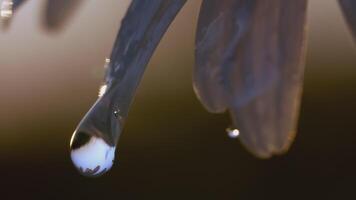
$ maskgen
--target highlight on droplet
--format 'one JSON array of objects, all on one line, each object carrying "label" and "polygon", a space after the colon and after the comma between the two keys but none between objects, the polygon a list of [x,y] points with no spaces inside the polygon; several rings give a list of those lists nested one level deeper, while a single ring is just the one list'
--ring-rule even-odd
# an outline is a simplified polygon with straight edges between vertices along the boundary
[{"label": "highlight on droplet", "polygon": [[71,149],[71,158],[73,163],[80,173],[86,176],[93,177],[100,176],[106,172],[112,167],[115,155],[115,147],[109,145],[101,138],[89,135],[83,132],[74,133],[72,137],[70,145]]},{"label": "highlight on droplet", "polygon": [[227,127],[226,131],[229,137],[232,138],[236,138],[240,135],[240,131],[238,129],[228,128]]},{"label": "highlight on droplet", "polygon": [[12,17],[13,13],[13,1],[11,0],[3,0],[0,7],[0,17],[5,19],[10,18]]}]

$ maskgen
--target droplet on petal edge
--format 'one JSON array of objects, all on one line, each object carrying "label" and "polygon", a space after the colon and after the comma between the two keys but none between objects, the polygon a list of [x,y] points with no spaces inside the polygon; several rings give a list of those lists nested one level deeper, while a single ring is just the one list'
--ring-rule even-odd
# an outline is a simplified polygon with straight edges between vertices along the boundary
[{"label": "droplet on petal edge", "polygon": [[98,137],[88,135],[88,134],[82,132],[80,133],[74,134],[71,140],[71,158],[73,163],[82,175],[90,177],[96,177],[101,175],[108,171],[112,167],[115,155],[115,147],[109,145],[102,139]]},{"label": "droplet on petal edge", "polygon": [[226,131],[229,137],[235,139],[233,138],[237,138],[240,134],[239,130],[237,129],[231,128],[227,128]]},{"label": "droplet on petal edge", "polygon": [[117,119],[119,116],[119,114],[120,110],[116,110],[114,111],[114,115]]}]

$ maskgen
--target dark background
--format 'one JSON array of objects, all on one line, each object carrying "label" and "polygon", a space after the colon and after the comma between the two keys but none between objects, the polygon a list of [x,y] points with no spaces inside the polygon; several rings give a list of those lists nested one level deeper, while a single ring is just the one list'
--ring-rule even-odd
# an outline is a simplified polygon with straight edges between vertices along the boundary
[{"label": "dark background", "polygon": [[55,33],[44,29],[40,21],[42,1],[30,1],[20,9],[9,28],[0,32],[0,199],[136,199],[201,199],[355,199],[356,159],[356,49],[335,0],[312,0],[309,7],[308,48],[305,79],[298,135],[289,152],[285,155],[266,160],[256,159],[242,147],[238,140],[227,137],[224,129],[230,125],[229,115],[209,114],[197,100],[191,85],[191,74],[194,63],[194,34],[200,1],[189,1],[178,16],[165,36],[152,59],[139,89],[117,149],[116,160],[111,171],[100,178],[86,178],[79,175],[71,163],[69,153],[69,139],[76,125],[97,97],[97,93],[104,71],[102,67],[110,52],[120,21],[129,1],[92,1],[84,2],[65,29]]}]

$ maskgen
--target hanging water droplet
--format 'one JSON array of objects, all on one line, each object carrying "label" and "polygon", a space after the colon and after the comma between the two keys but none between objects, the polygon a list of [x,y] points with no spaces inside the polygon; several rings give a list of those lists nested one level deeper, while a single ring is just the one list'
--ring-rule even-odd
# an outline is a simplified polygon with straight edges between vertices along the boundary
[{"label": "hanging water droplet", "polygon": [[0,15],[2,19],[8,19],[12,17],[13,13],[13,1],[11,0],[3,0],[1,4],[0,11]]},{"label": "hanging water droplet", "polygon": [[119,114],[120,110],[118,109],[114,111],[114,115],[117,119],[119,116]]},{"label": "hanging water droplet", "polygon": [[102,175],[112,167],[115,155],[115,146],[108,145],[101,137],[92,136],[84,132],[75,132],[72,137],[70,146],[71,150],[71,158],[73,163],[81,174],[86,175],[84,176],[94,177]]},{"label": "hanging water droplet", "polygon": [[227,128],[226,131],[229,137],[232,138],[237,138],[238,137],[240,133],[238,129],[234,128]]}]

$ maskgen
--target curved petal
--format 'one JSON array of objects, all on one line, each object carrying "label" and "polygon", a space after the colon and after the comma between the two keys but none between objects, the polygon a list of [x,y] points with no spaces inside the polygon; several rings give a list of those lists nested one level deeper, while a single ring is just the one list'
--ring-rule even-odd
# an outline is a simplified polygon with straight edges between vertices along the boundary
[{"label": "curved petal", "polygon": [[307,0],[273,0],[269,1],[259,0],[229,0],[225,1],[213,0],[205,0],[202,5],[196,42],[196,65],[194,77],[194,86],[199,98],[209,111],[220,112],[227,108],[230,112],[235,126],[239,128],[242,143],[254,154],[263,158],[286,151],[294,137],[301,95],[304,66],[305,28]]},{"label": "curved petal", "polygon": [[[71,140],[72,159],[77,168],[92,172],[84,175],[92,175],[93,168],[97,166],[103,170],[108,170],[111,166],[104,157],[105,152],[112,152],[116,145],[123,128],[125,119],[126,119],[138,85],[142,77],[146,67],[156,47],[172,21],[185,2],[185,0],[133,0],[124,18],[113,48],[105,79],[106,79],[105,86],[98,100],[87,113],[79,124]],[[101,151],[92,151],[95,152],[102,152],[102,155],[90,156],[92,149],[104,149]],[[114,158],[113,154],[108,158]],[[109,159],[109,163],[113,160]],[[97,172],[101,174],[101,170]]]},{"label": "curved petal", "polygon": [[[211,112],[224,112],[227,108],[228,95],[226,94],[225,85],[226,77],[223,76],[224,70],[222,63],[225,55],[235,47],[231,44],[234,38],[238,38],[239,36],[235,29],[234,23],[242,23],[238,27],[243,29],[248,26],[248,16],[252,8],[253,2],[243,1],[233,1],[229,0],[225,1],[209,0],[202,1],[203,2],[199,16],[198,27],[196,35],[196,65],[194,71],[193,82],[195,91],[198,97],[206,108]],[[240,5],[245,4],[245,6]]]}]

